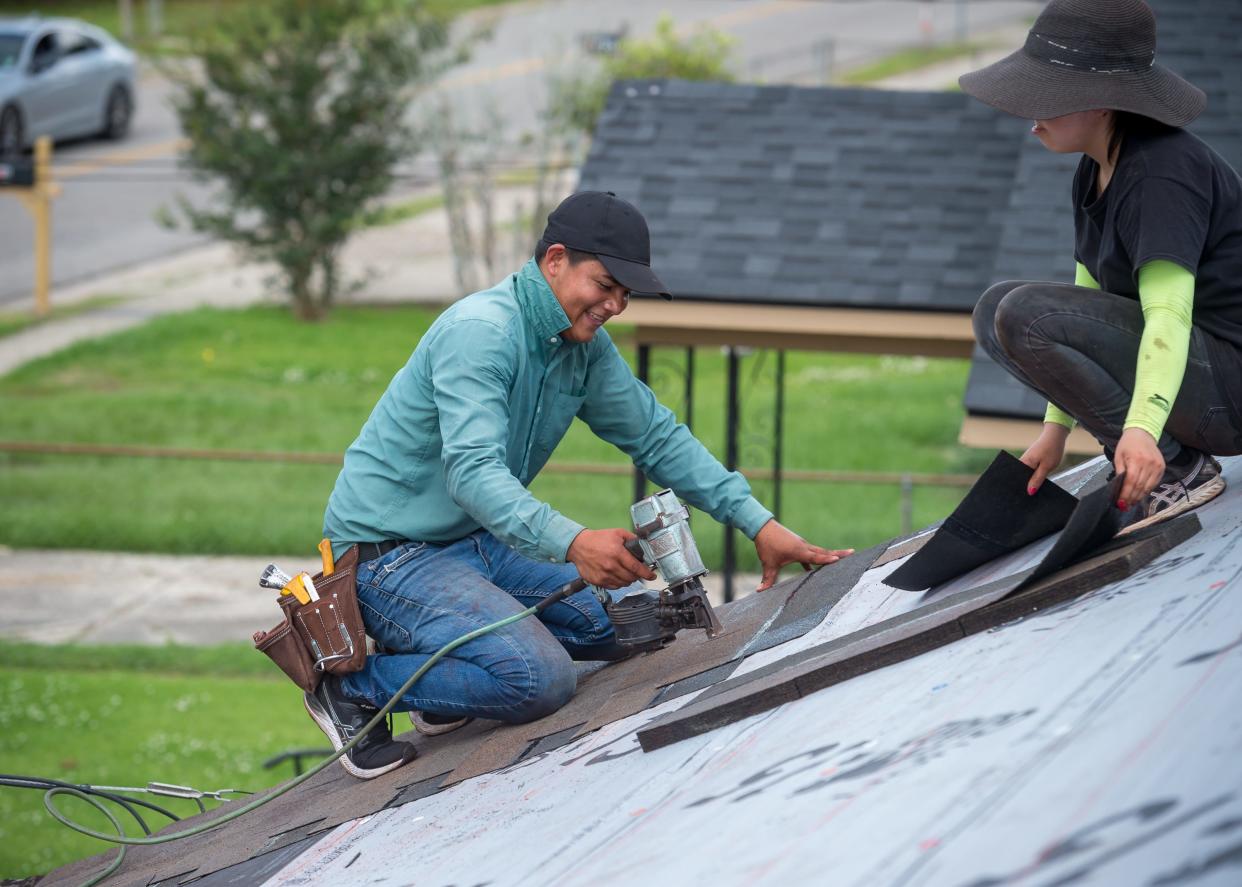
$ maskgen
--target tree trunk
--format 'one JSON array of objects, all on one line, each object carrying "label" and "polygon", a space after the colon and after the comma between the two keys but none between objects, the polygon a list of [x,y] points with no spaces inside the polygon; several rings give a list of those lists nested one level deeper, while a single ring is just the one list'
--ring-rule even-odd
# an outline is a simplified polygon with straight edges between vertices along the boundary
[{"label": "tree trunk", "polygon": [[294,269],[287,269],[289,280],[289,290],[292,297],[295,316],[300,320],[312,322],[322,319],[323,313],[315,298],[311,282],[312,273],[310,266],[301,266]]}]

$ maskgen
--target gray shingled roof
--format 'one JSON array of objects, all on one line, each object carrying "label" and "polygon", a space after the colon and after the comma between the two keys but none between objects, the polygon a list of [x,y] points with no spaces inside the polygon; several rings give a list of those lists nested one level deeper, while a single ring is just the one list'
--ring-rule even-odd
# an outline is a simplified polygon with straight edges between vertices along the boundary
[{"label": "gray shingled roof", "polygon": [[[636,203],[649,220],[655,266],[678,298],[778,304],[968,311],[991,282],[1007,279],[1073,279],[1073,238],[1069,194],[1077,156],[1051,154],[1026,133],[1030,123],[1001,114],[960,93],[926,93],[654,80],[615,84],[580,179],[581,188],[610,190]],[[1242,167],[1242,15],[1242,4],[1221,4],[1215,0],[1151,0],[1159,20],[1159,60],[1204,88],[1209,97],[1206,114],[1191,127],[1236,167]],[[964,402],[970,412],[1021,417],[1042,416],[1043,401],[977,352]]]},{"label": "gray shingled roof", "polygon": [[679,298],[798,304],[969,311],[995,264],[996,231],[1005,217],[1023,123],[1000,115],[961,94],[630,80],[614,86],[581,177],[581,188],[611,190],[639,205],[651,225],[654,267]]}]

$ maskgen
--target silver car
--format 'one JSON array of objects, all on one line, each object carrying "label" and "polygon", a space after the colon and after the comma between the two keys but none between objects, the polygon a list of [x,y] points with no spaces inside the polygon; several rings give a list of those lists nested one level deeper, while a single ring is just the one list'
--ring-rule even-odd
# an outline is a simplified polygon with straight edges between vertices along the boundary
[{"label": "silver car", "polygon": [[57,140],[95,135],[116,139],[127,133],[134,108],[135,54],[97,27],[73,19],[0,18],[0,156],[15,154],[32,145],[37,136],[48,135]]}]

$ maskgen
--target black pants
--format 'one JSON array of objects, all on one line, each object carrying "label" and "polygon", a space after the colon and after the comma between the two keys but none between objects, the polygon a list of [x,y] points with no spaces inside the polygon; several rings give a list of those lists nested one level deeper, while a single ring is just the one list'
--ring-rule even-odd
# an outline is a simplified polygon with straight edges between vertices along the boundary
[{"label": "black pants", "polygon": [[[1138,351],[1144,323],[1139,301],[1092,289],[1060,283],[1009,281],[989,287],[975,308],[973,322],[977,341],[995,362],[1073,417],[1109,451],[1117,447],[1134,392]],[[1242,454],[1242,430],[1234,427],[1226,398],[1213,375],[1208,344],[1202,331],[1192,326],[1185,376],[1157,445],[1168,463],[1186,446],[1215,455]]]}]

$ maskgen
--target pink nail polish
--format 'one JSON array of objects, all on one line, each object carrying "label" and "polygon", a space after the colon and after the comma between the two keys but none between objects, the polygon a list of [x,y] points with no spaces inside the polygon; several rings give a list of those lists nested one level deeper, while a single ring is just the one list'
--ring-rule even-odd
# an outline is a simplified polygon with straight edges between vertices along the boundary
[{"label": "pink nail polish", "polygon": [[1125,500],[1118,500],[1117,507],[1123,512],[1128,510],[1128,506]]},{"label": "pink nail polish", "polygon": [[1036,488],[1032,486],[1033,487],[1028,487],[1027,491],[1029,496],[1033,496],[1037,492]]}]

